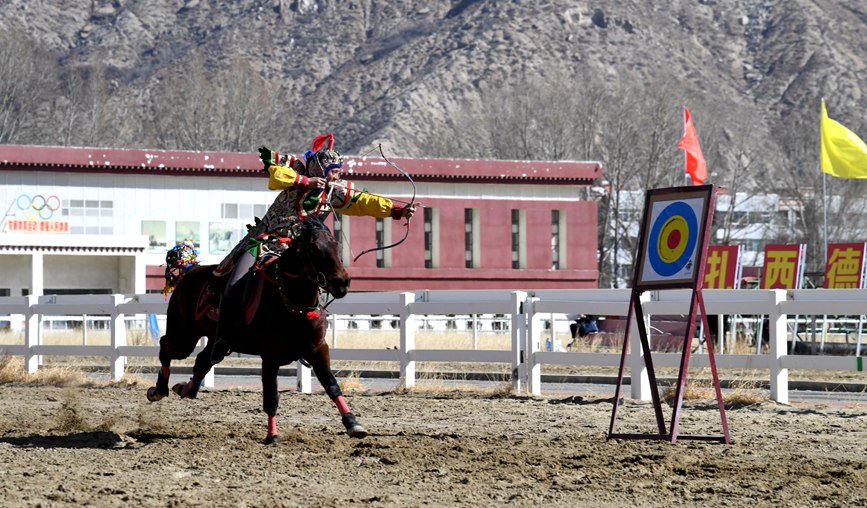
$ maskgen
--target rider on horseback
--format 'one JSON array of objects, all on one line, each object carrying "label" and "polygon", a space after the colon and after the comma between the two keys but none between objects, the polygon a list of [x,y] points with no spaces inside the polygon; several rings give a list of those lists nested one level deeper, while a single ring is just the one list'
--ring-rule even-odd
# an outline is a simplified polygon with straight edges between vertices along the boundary
[{"label": "rider on horseback", "polygon": [[219,265],[214,272],[218,287],[222,287],[217,338],[212,356],[214,363],[220,362],[231,349],[223,332],[232,320],[238,320],[239,309],[246,299],[249,286],[240,296],[234,287],[241,278],[272,255],[279,255],[297,234],[300,221],[309,215],[318,215],[324,220],[332,210],[340,214],[381,218],[390,217],[395,220],[413,217],[416,204],[403,207],[395,204],[388,198],[355,189],[351,182],[338,183],[343,157],[333,149],[333,133],[315,137],[311,149],[298,160],[293,156],[287,156],[263,147],[259,148],[260,157],[269,176],[269,190],[282,190],[260,221],[257,217],[254,225],[248,227],[248,233]]}]

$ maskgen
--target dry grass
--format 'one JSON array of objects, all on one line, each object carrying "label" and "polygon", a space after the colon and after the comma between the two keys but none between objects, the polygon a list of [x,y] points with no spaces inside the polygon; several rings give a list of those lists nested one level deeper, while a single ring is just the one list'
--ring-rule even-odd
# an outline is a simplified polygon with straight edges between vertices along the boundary
[{"label": "dry grass", "polygon": [[[771,401],[766,389],[761,386],[761,382],[756,380],[732,381],[731,388],[723,392],[723,402],[728,407],[742,407]],[[705,401],[716,402],[716,394],[711,376],[708,372],[705,376],[688,379],[684,388],[683,401]],[[662,400],[669,404],[674,404],[677,386],[673,385],[667,388],[661,396]]]},{"label": "dry grass", "polygon": [[357,372],[351,372],[340,380],[339,380],[338,384],[341,390],[344,394],[361,393],[368,391],[361,380],[360,374]]},{"label": "dry grass", "polygon": [[79,368],[63,366],[50,366],[41,368],[34,373],[28,373],[24,370],[23,359],[13,357],[5,355],[0,358],[0,383],[19,383],[34,386],[44,386],[67,387],[89,386],[93,384]]}]

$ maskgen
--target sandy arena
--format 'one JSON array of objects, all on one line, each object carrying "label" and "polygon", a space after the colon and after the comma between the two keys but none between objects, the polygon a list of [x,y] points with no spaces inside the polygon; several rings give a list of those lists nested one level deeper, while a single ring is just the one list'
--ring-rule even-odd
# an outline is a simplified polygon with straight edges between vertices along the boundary
[{"label": "sandy arena", "polygon": [[[260,390],[204,390],[198,400],[181,400],[174,396],[153,404],[145,400],[145,386],[121,386],[61,388],[8,383],[0,385],[0,504],[4,506],[357,506],[490,506],[496,504],[531,506],[858,506],[867,505],[867,410],[862,406],[787,406],[765,403],[727,411],[733,443],[634,441],[605,440],[612,406],[609,399],[589,397],[528,398],[463,392],[431,393],[352,393],[346,399],[372,435],[360,441],[345,436],[335,409],[323,393],[282,392],[279,419],[281,442],[270,446],[260,444],[266,431]],[[681,434],[720,433],[721,427],[715,404],[692,403],[684,407]],[[651,432],[654,419],[650,405],[627,400],[619,413],[617,430]]]}]

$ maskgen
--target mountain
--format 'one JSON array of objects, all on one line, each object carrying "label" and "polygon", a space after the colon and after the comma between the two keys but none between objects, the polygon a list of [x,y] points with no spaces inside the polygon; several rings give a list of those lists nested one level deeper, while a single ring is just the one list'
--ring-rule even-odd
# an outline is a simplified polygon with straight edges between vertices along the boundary
[{"label": "mountain", "polygon": [[[143,97],[167,72],[187,70],[191,53],[200,53],[208,71],[230,61],[243,61],[275,87],[269,103],[260,105],[263,110],[285,110],[278,135],[291,139],[293,127],[333,130],[344,150],[357,152],[377,141],[390,140],[396,155],[431,156],[430,133],[453,125],[468,106],[483,107],[485,94],[520,87],[529,79],[546,81],[565,74],[580,98],[583,83],[591,77],[614,89],[649,82],[676,83],[683,87],[682,104],[690,104],[699,126],[717,111],[752,111],[766,133],[790,117],[818,121],[820,97],[825,96],[832,116],[855,129],[867,126],[863,112],[867,109],[867,5],[866,1],[798,0],[670,0],[664,1],[506,0],[241,0],[229,2],[194,0],[91,0],[7,0],[0,2],[0,26],[18,31],[54,56],[63,69],[102,66],[125,94]],[[303,132],[303,140],[316,132]]]}]

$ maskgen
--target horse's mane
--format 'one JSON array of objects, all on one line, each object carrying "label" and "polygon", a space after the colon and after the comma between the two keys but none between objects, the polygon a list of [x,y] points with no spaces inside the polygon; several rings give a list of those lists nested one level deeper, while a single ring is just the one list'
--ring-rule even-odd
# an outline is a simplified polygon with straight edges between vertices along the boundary
[{"label": "horse's mane", "polygon": [[322,230],[330,231],[327,227],[322,219],[317,215],[312,215],[305,218],[301,222],[299,232],[299,237],[306,237]]}]

